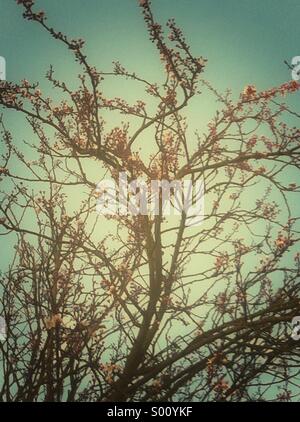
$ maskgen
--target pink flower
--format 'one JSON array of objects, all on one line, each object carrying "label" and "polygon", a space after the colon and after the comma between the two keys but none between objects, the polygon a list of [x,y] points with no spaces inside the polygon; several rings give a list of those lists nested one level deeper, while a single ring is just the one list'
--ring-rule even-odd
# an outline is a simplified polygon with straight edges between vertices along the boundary
[{"label": "pink flower", "polygon": [[244,88],[243,93],[243,95],[247,97],[252,97],[256,95],[257,91],[256,87],[253,85],[248,85]]},{"label": "pink flower", "polygon": [[148,0],[139,0],[139,3],[141,7],[143,7],[147,6],[148,2]]},{"label": "pink flower", "polygon": [[8,169],[1,167],[0,168],[0,175],[7,175],[8,173]]}]

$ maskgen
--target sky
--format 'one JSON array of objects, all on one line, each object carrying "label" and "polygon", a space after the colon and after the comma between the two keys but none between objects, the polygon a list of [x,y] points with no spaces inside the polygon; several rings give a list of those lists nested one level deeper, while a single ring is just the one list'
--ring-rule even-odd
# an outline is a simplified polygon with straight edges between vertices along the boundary
[{"label": "sky", "polygon": [[[207,75],[221,89],[230,86],[240,89],[247,83],[254,83],[261,89],[289,80],[288,70],[283,61],[300,54],[299,40],[300,36],[300,1],[294,0],[153,0],[154,13],[159,21],[163,22],[170,17],[174,17],[183,30],[195,53],[208,58]],[[112,60],[119,60],[126,65],[139,68],[146,74],[152,75],[159,71],[154,47],[149,43],[137,0],[36,0],[37,7],[46,11],[51,24],[71,36],[84,38],[87,42],[87,51],[91,61],[103,69],[109,69]],[[0,0],[0,55],[7,59],[7,79],[18,80],[25,77],[40,79],[51,63],[60,71],[68,69],[71,61],[62,45],[53,43],[49,36],[36,24],[23,20],[20,6],[13,0]]]},{"label": "sky", "polygon": [[[283,61],[291,62],[292,57],[300,55],[300,0],[152,0],[153,10],[157,21],[164,23],[169,17],[174,17],[177,23],[181,27],[194,54],[208,59],[205,76],[221,92],[230,87],[237,96],[247,84],[254,84],[260,91],[283,83],[291,79],[290,71]],[[154,46],[149,42],[141,12],[135,0],[36,0],[37,8],[46,11],[49,23],[72,38],[83,38],[86,42],[85,50],[89,58],[89,62],[105,72],[112,69],[112,61],[119,61],[129,70],[136,71],[142,76],[154,81],[161,76],[161,64]],[[55,43],[38,24],[26,21],[22,17],[22,8],[13,0],[0,0],[0,55],[6,59],[6,74],[7,80],[16,82],[22,79],[41,82],[51,63],[59,76],[71,83],[79,70],[73,62],[72,56],[60,42]],[[9,128],[13,130],[18,143],[31,135],[15,114],[11,113],[6,117]],[[204,101],[193,111],[196,123],[202,124],[199,117],[202,110],[209,114],[208,104]],[[121,95],[120,86],[109,84],[105,87],[112,95]],[[293,98],[294,106],[299,109],[299,92]],[[0,269],[3,268],[6,257],[0,251]],[[133,95],[129,87],[121,87],[128,96]]]},{"label": "sky", "polygon": [[[230,87],[237,97],[247,84],[254,84],[260,91],[283,83],[291,79],[290,71],[283,60],[291,61],[292,57],[300,55],[300,26],[298,21],[300,14],[300,0],[205,0],[152,0],[153,10],[157,21],[163,23],[172,16],[182,29],[194,55],[208,58],[205,76],[221,92]],[[49,24],[71,37],[85,39],[89,63],[104,71],[110,71],[112,67],[112,60],[119,61],[130,71],[134,71],[151,81],[155,81],[161,77],[161,64],[155,47],[149,42],[147,32],[137,0],[36,0],[36,9],[46,11]],[[25,21],[22,17],[22,8],[13,0],[0,0],[0,55],[6,59],[6,72],[7,80],[16,82],[22,79],[41,81],[42,88],[49,89],[42,80],[51,63],[54,67],[57,77],[74,83],[79,70],[78,65],[74,65],[72,55],[61,42],[56,42],[36,23]],[[196,127],[205,125],[213,108],[209,101],[200,98],[199,102],[193,106],[189,112]],[[31,136],[26,126],[15,113],[8,113],[6,120],[8,127],[12,130],[19,145]],[[113,82],[108,82],[105,87],[109,96],[128,96],[136,100],[136,93],[130,85],[118,85]],[[299,92],[293,98],[294,106],[299,107]]]},{"label": "sky", "polygon": [[[290,71],[283,60],[291,61],[292,57],[300,55],[300,26],[298,21],[300,14],[300,0],[204,0],[153,0],[152,4],[156,20],[163,24],[168,18],[173,17],[182,29],[194,55],[206,57],[208,61],[204,77],[222,92],[229,87],[237,97],[247,84],[254,84],[260,91],[283,83],[291,79]],[[134,71],[153,82],[161,77],[161,64],[156,50],[149,39],[137,0],[36,0],[36,9],[45,11],[50,25],[74,38],[83,38],[86,42],[85,50],[89,59],[89,63],[104,71],[111,71],[113,61],[119,61],[130,71]],[[51,88],[42,80],[50,65],[53,65],[58,79],[67,80],[69,84],[75,83],[80,68],[73,63],[73,57],[61,42],[56,42],[36,23],[25,21],[22,17],[22,8],[13,0],[0,0],[0,55],[6,59],[6,76],[9,81],[18,81],[26,78],[31,82],[40,81],[44,92]],[[189,111],[195,129],[203,127],[213,115],[214,106],[205,98],[201,98]],[[13,132],[16,144],[21,145],[32,136],[27,126],[16,113],[8,113],[5,118],[7,125]],[[106,91],[110,97],[117,96],[127,96],[135,101],[137,93],[130,84],[126,85],[122,81],[120,86],[113,82],[106,82]],[[299,107],[299,92],[293,98],[294,106]]]},{"label": "sky", "polygon": [[[202,56],[208,59],[204,77],[222,92],[229,87],[237,96],[247,84],[254,84],[258,90],[263,90],[283,83],[291,79],[291,73],[283,60],[291,61],[292,57],[300,55],[300,26],[298,21],[300,14],[300,0],[152,0],[153,8],[156,19],[163,24],[168,18],[173,17],[182,29],[195,56]],[[162,67],[155,47],[149,42],[147,32],[137,0],[36,0],[36,9],[46,11],[49,23],[69,36],[86,40],[86,52],[90,63],[103,71],[111,71],[113,61],[119,61],[130,71],[134,71],[147,79],[155,81],[161,77]],[[13,0],[0,0],[0,55],[6,59],[7,80],[14,81],[25,79],[32,81],[42,81],[50,65],[53,65],[57,77],[67,80],[70,85],[79,72],[79,67],[74,65],[72,56],[60,42],[55,42],[38,24],[26,21],[22,17],[22,8]],[[111,83],[107,86],[110,96],[126,96],[136,101],[136,91],[129,85]],[[206,100],[197,105],[199,113],[207,113],[214,110]],[[14,116],[12,123],[17,130],[23,125],[17,125]],[[296,106],[299,102],[299,94],[292,99]],[[46,85],[41,87],[47,91]]]}]

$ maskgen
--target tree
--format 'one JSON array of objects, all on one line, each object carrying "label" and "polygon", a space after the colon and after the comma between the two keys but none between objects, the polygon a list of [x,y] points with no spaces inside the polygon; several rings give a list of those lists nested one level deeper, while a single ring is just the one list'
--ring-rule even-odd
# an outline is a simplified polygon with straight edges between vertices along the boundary
[{"label": "tree", "polygon": [[[1,235],[15,238],[15,255],[8,269],[1,277],[1,313],[7,322],[7,340],[0,343],[3,372],[0,393],[1,401],[194,401],[294,400],[299,394],[299,343],[291,338],[290,322],[300,313],[299,290],[300,255],[296,252],[299,239],[298,218],[292,207],[293,198],[299,193],[299,184],[286,178],[287,173],[297,177],[300,163],[300,130],[293,126],[300,116],[280,99],[299,90],[300,84],[294,80],[261,92],[249,84],[236,100],[230,90],[220,94],[203,76],[207,59],[193,56],[180,28],[172,19],[167,22],[169,37],[155,20],[149,0],[139,1],[150,39],[162,58],[164,83],[152,83],[116,62],[111,73],[93,68],[84,52],[84,41],[71,39],[49,26],[44,12],[35,10],[34,0],[17,0],[24,10],[24,18],[36,22],[55,39],[63,43],[82,68],[78,89],[68,88],[68,81],[56,80],[52,65],[46,79],[60,94],[60,100],[43,95],[39,85],[24,80],[19,83],[0,81],[0,102],[6,112],[20,112],[38,142],[28,144],[31,154],[19,150],[2,117],[3,154],[0,172],[2,178]],[[125,172],[130,181],[142,177],[148,187],[152,180],[205,180],[205,214],[202,226],[190,226],[185,211],[177,219],[163,215],[161,204],[158,215],[112,215],[104,217],[95,213],[98,177],[90,168],[101,166],[102,176],[117,182],[120,172]],[[198,87],[216,99],[219,108],[203,134],[189,132],[188,108],[193,97],[205,100]],[[102,87],[106,78],[130,80],[145,89],[144,99],[132,104],[121,98],[109,98]],[[113,115],[121,116],[123,122],[111,129],[106,121]],[[151,142],[152,153],[149,157],[141,149],[146,142]]]}]

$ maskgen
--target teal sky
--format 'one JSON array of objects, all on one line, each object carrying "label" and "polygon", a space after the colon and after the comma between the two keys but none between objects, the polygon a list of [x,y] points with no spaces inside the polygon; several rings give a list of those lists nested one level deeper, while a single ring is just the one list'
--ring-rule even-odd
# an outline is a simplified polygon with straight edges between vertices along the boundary
[{"label": "teal sky", "polygon": [[[153,0],[154,11],[158,20],[163,23],[168,17],[175,17],[193,48],[194,54],[206,56],[209,60],[206,74],[219,88],[234,87],[240,90],[246,83],[254,83],[261,89],[290,79],[289,71],[282,62],[300,54],[299,40],[300,36],[300,0]],[[36,0],[37,7],[46,11],[51,24],[71,36],[84,38],[87,42],[87,51],[91,60],[102,69],[109,69],[112,60],[117,59],[132,68],[138,67],[143,74],[153,76],[158,70],[158,63],[153,46],[148,41],[140,11],[135,0]],[[71,59],[59,43],[55,43],[35,24],[25,21],[21,15],[21,8],[12,0],[0,0],[0,54],[7,59],[7,79],[18,80],[25,77],[29,79],[40,79],[47,69],[50,63],[54,64],[57,70],[64,70],[71,64]]]},{"label": "teal sky", "polygon": [[[232,89],[237,96],[247,84],[255,84],[260,91],[283,83],[291,79],[291,73],[283,60],[291,61],[292,57],[300,55],[299,41],[300,37],[300,0],[153,0],[152,4],[156,20],[163,24],[169,17],[174,17],[184,33],[194,55],[207,57],[208,61],[204,76],[218,90]],[[89,63],[104,71],[111,71],[113,61],[120,61],[129,71],[133,71],[152,82],[162,80],[162,67],[156,50],[149,39],[137,0],[36,0],[36,10],[45,10],[50,25],[74,38],[82,38],[86,40],[85,50],[88,56]],[[36,23],[25,21],[22,17],[22,8],[16,4],[15,0],[0,0],[0,56],[5,57],[7,64],[7,80],[18,81],[25,78],[32,82],[39,81],[44,94],[54,95],[43,78],[51,63],[54,67],[56,78],[67,82],[70,87],[78,86],[76,78],[81,69],[74,64],[72,55],[61,42],[56,42]],[[197,103],[193,100],[189,109],[189,117],[193,125],[192,130],[205,128],[215,110],[215,103],[210,102],[212,98],[202,97]],[[120,96],[134,102],[144,97],[144,91],[138,92],[137,86],[123,81],[117,82],[110,80],[105,81],[105,94],[109,97]],[[9,113],[5,120],[16,136],[24,138],[28,133],[27,128],[15,113]],[[291,98],[294,110],[299,106],[299,93]]]},{"label": "teal sky", "polygon": [[[194,55],[209,59],[204,77],[220,90],[232,88],[235,95],[239,94],[247,84],[255,84],[260,91],[283,83],[291,79],[291,74],[283,60],[290,62],[293,56],[300,56],[300,0],[152,0],[153,10],[157,21],[163,25],[169,17],[174,17],[177,23],[182,29]],[[85,39],[89,63],[104,71],[110,71],[112,60],[118,60],[129,70],[134,71],[153,82],[161,77],[161,66],[157,52],[150,42],[137,0],[36,0],[36,9],[46,11],[49,24],[71,37]],[[78,66],[74,65],[72,56],[61,43],[55,41],[36,23],[25,21],[22,17],[22,8],[13,0],[0,0],[0,56],[5,57],[7,65],[6,75],[8,81],[17,81],[27,79],[32,82],[42,80],[51,63],[57,73],[56,77],[71,83],[79,72]],[[16,143],[30,136],[30,131],[14,113],[8,113],[6,119],[8,126],[16,136]],[[192,108],[191,115],[194,119],[195,128],[202,125],[210,110],[210,105],[200,99],[199,105]],[[110,97],[117,95],[122,97],[124,93],[135,99],[137,91],[131,92],[129,87],[114,85],[107,82],[106,89]],[[8,245],[6,245],[6,256],[0,253],[0,270],[6,265],[8,253]],[[293,98],[294,108],[299,110],[299,92]],[[299,200],[292,203],[298,211]]]},{"label": "teal sky", "polygon": [[[204,55],[208,60],[205,76],[219,91],[232,87],[234,95],[238,95],[247,84],[255,84],[260,91],[286,82],[292,78],[284,61],[300,54],[300,27],[299,23],[300,11],[300,0],[152,0],[153,10],[157,21],[164,23],[169,17],[174,17],[191,45],[193,54],[197,56]],[[137,0],[36,0],[36,10],[45,10],[50,25],[72,37],[85,39],[89,63],[104,71],[112,70],[112,60],[118,60],[128,69],[154,82],[160,79],[162,67],[156,50],[149,39]],[[72,55],[60,42],[56,42],[36,23],[25,21],[22,17],[22,8],[13,0],[0,0],[0,56],[6,57],[7,67],[7,80],[18,81],[25,78],[32,82],[41,80],[43,92],[49,89],[43,78],[50,65],[54,66],[57,78],[72,84],[80,70],[78,65],[74,65]],[[194,129],[206,127],[207,122],[212,118],[215,105],[210,104],[208,99],[200,96],[197,103],[193,103],[188,113]],[[6,113],[5,119],[7,126],[14,133],[14,141],[20,147],[24,139],[29,140],[32,135],[28,127],[17,113]],[[128,84],[105,81],[106,94],[110,97],[119,96],[131,97],[133,101],[142,97],[136,89]],[[293,96],[294,109],[299,110],[299,93]],[[285,177],[294,182],[293,175],[287,173]],[[293,205],[298,211],[298,201],[293,201]]]},{"label": "teal sky", "polygon": [[[300,27],[299,23],[300,11],[300,0],[153,0],[152,5],[156,20],[163,24],[169,17],[174,17],[184,33],[194,55],[207,57],[208,63],[204,76],[220,91],[232,87],[234,95],[238,95],[247,84],[255,84],[260,91],[286,82],[292,78],[284,61],[300,54]],[[89,63],[104,71],[112,70],[112,60],[119,60],[125,67],[154,82],[161,78],[162,68],[158,55],[148,36],[137,0],[36,0],[36,10],[45,10],[50,25],[72,37],[85,39]],[[44,76],[50,65],[54,66],[57,78],[72,84],[80,70],[78,65],[74,65],[72,54],[59,42],[55,42],[37,23],[25,21],[22,16],[22,8],[13,0],[0,0],[0,56],[5,57],[7,64],[7,80],[18,81],[25,78],[32,82],[39,81],[47,93],[49,86],[44,80]],[[194,129],[206,127],[207,122],[212,118],[215,105],[210,103],[208,97],[200,97],[189,109],[189,117]],[[32,135],[28,125],[15,113],[6,113],[5,120],[9,129],[13,131],[15,144],[21,146],[23,139],[29,140]],[[105,84],[106,95],[110,97],[119,96],[135,100],[144,96],[136,88],[122,81],[118,84],[107,80]],[[295,110],[299,109],[299,92],[292,99]]]}]

